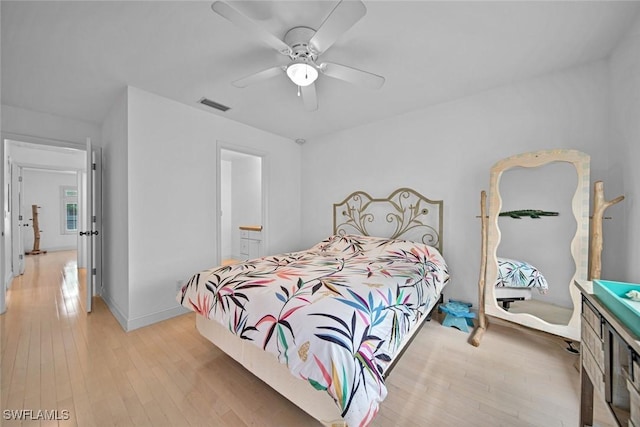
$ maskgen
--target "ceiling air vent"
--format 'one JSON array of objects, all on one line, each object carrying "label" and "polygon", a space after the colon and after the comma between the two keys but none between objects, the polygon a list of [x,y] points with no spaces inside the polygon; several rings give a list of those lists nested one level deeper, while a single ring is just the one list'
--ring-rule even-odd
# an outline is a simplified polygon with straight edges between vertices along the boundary
[{"label": "ceiling air vent", "polygon": [[201,98],[198,102],[209,107],[225,112],[231,108],[229,107],[211,100],[206,98]]}]

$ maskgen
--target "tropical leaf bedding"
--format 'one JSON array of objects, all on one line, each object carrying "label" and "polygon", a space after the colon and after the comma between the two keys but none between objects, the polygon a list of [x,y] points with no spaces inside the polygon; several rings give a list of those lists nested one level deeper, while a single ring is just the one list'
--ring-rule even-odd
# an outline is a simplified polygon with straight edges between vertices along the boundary
[{"label": "tropical leaf bedding", "polygon": [[525,287],[538,289],[540,293],[545,293],[548,289],[548,285],[547,281],[541,272],[534,266],[526,262],[505,258],[498,258],[498,276],[496,280],[495,286],[498,287],[524,288]]},{"label": "tropical leaf bedding", "polygon": [[195,274],[176,297],[181,304],[207,318],[217,320],[232,333],[274,354],[280,362],[286,364],[293,375],[306,381],[317,390],[326,391],[336,403],[349,426],[367,426],[376,415],[379,404],[387,394],[382,374],[397,352],[405,334],[434,306],[449,278],[447,265],[437,249],[423,244],[364,236],[332,236],[305,251],[265,257],[230,266],[219,267]]}]

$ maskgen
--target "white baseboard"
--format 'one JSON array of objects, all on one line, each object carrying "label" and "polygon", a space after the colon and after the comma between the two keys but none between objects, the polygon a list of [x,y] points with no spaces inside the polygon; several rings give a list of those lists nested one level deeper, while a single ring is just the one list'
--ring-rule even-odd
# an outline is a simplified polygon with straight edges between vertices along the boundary
[{"label": "white baseboard", "polygon": [[132,319],[129,319],[126,330],[127,332],[159,322],[165,320],[181,315],[191,312],[189,310],[181,306],[178,306],[173,308],[153,313],[136,318]]},{"label": "white baseboard", "polygon": [[112,300],[106,295],[101,295],[102,298],[105,303],[122,328],[123,330],[127,331],[127,324],[128,322],[126,317]]},{"label": "white baseboard", "polygon": [[191,311],[181,306],[178,306],[132,319],[128,319],[113,301],[107,296],[103,295],[102,298],[118,322],[125,332],[129,332],[139,328],[143,327],[184,314],[188,313]]},{"label": "white baseboard", "polygon": [[14,277],[12,272],[11,271],[7,271],[6,277],[4,279],[4,283],[5,289],[9,290],[10,289],[13,278]]}]

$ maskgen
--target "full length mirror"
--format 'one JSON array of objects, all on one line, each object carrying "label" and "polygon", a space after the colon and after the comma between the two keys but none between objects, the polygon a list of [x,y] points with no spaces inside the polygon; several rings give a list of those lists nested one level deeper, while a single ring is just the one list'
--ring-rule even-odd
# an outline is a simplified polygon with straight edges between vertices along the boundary
[{"label": "full length mirror", "polygon": [[573,150],[546,150],[518,155],[500,161],[492,167],[489,200],[485,311],[489,315],[578,341],[580,333],[580,313],[579,294],[573,282],[577,279],[586,279],[588,258],[589,190],[589,155]]}]

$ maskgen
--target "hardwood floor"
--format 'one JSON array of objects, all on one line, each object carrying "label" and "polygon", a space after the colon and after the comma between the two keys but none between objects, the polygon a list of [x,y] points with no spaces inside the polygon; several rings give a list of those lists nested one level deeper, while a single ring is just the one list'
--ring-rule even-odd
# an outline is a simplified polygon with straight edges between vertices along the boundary
[{"label": "hardwood floor", "polygon": [[572,308],[568,308],[546,303],[536,299],[530,299],[532,300],[518,301],[513,302],[509,311],[512,313],[527,313],[554,324],[567,325],[569,322],[573,313]]},{"label": "hardwood floor", "polygon": [[[8,294],[8,311],[0,317],[1,343],[1,425],[82,426],[315,426],[319,424],[230,359],[197,333],[193,314],[188,314],[128,333],[123,331],[100,298],[95,298],[92,313],[87,316],[82,307],[75,266],[75,252],[52,252],[28,258],[25,275],[15,279]],[[579,410],[579,375],[574,366],[577,356],[567,352],[563,341],[544,334],[492,324],[478,348],[467,343],[468,334],[443,326],[435,319],[422,329],[387,381],[389,394],[372,426],[577,426]],[[7,421],[7,410],[31,409],[35,418],[38,410],[57,411],[57,421]],[[595,414],[600,425],[610,425],[601,407]]]}]

